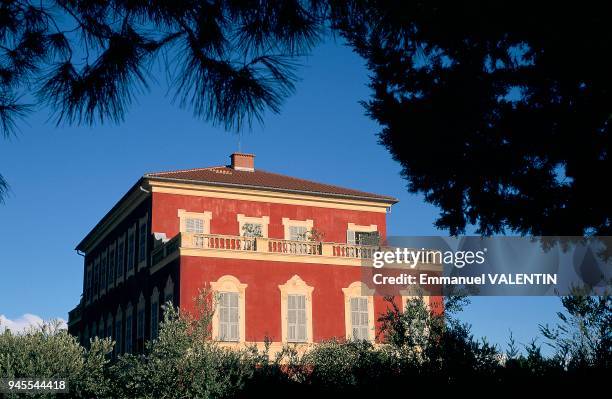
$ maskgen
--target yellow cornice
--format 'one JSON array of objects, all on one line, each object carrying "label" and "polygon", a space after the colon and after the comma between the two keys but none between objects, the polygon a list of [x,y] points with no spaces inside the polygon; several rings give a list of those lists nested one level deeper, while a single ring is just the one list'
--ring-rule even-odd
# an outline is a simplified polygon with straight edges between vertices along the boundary
[{"label": "yellow cornice", "polygon": [[165,181],[155,180],[149,180],[152,192],[205,197],[235,199],[249,201],[319,207],[385,213],[394,202],[372,201],[358,199],[321,196],[292,193],[282,191],[262,190],[247,188],[240,188],[201,184],[195,184]]}]

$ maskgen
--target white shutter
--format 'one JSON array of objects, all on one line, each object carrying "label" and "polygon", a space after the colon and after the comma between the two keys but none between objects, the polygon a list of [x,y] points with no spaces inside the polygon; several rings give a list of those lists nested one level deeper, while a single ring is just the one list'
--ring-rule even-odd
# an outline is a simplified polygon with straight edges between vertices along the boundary
[{"label": "white shutter", "polygon": [[204,232],[204,220],[199,218],[187,218],[185,221],[185,228],[186,232],[191,233],[203,234]]},{"label": "white shutter", "polygon": [[367,298],[361,297],[355,297],[350,300],[352,338],[356,340],[366,340],[370,338],[368,332],[369,326],[368,303]]},{"label": "white shutter", "polygon": [[224,341],[239,341],[239,324],[238,293],[230,292],[220,293],[219,302],[219,340]]},{"label": "white shutter", "polygon": [[347,230],[347,244],[350,245],[354,245],[356,244],[355,231]]},{"label": "white shutter", "polygon": [[287,341],[302,342],[307,341],[307,323],[306,312],[305,295],[288,295],[288,310],[287,327],[288,325]]},{"label": "white shutter", "polygon": [[305,226],[289,226],[289,239],[292,240],[296,241],[301,240],[306,240],[306,234],[307,230]]}]

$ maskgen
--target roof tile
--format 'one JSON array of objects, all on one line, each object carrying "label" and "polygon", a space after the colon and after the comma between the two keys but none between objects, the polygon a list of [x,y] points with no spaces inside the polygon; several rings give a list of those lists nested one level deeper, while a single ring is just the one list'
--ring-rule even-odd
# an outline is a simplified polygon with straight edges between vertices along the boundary
[{"label": "roof tile", "polygon": [[344,197],[353,197],[391,202],[398,202],[395,198],[388,196],[365,192],[288,176],[269,172],[258,169],[254,171],[242,171],[233,169],[228,166],[218,166],[214,167],[180,170],[173,171],[150,173],[145,174],[144,178],[154,178],[191,181],[214,184],[253,187],[272,190],[289,191]]}]

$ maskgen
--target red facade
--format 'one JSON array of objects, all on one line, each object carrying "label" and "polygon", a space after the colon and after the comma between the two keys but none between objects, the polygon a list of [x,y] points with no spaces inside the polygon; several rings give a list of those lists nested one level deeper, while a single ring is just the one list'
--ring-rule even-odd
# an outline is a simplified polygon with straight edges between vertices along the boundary
[{"label": "red facade", "polygon": [[[259,343],[268,338],[275,342],[319,342],[332,338],[351,338],[351,323],[362,323],[362,331],[378,329],[376,318],[388,306],[383,298],[354,290],[360,284],[362,260],[372,255],[358,237],[372,235],[383,241],[386,235],[386,210],[395,202],[393,198],[257,171],[248,156],[239,156],[236,165],[146,175],[132,188],[79,245],[78,249],[85,253],[84,293],[81,303],[70,315],[69,329],[84,341],[93,336],[110,336],[120,344],[120,351],[141,349],[145,340],[155,336],[163,302],[168,299],[185,311],[193,311],[194,299],[203,287],[212,287],[229,295],[227,308],[220,309],[213,329],[220,339],[237,343]],[[240,237],[245,234],[244,224],[255,225],[259,233],[254,237]],[[355,312],[362,311],[361,319],[349,316],[351,303]],[[316,240],[295,234],[306,231],[312,236],[316,230]],[[353,297],[364,296],[363,302],[351,302]]]}]

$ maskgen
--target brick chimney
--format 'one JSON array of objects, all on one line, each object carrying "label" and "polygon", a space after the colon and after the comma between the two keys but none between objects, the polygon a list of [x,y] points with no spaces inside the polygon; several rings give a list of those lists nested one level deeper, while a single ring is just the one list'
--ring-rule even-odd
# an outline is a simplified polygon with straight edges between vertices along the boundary
[{"label": "brick chimney", "polygon": [[231,168],[235,170],[243,171],[247,171],[254,172],[254,161],[255,155],[253,154],[240,153],[236,152],[236,153],[231,154],[230,158],[231,160]]}]

